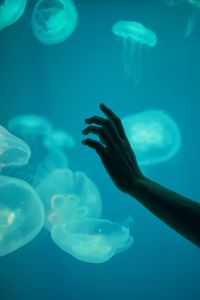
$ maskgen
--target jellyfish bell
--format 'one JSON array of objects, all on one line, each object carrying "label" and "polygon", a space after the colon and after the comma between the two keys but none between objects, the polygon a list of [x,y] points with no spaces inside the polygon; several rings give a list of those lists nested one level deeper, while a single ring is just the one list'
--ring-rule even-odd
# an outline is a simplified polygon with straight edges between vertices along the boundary
[{"label": "jellyfish bell", "polygon": [[182,140],[180,131],[177,125],[170,115],[163,111],[159,110],[147,110],[137,114],[123,118],[122,121],[131,145],[135,153],[139,164],[144,165],[154,164],[166,161],[173,157],[179,150],[181,146]]},{"label": "jellyfish bell", "polygon": [[129,228],[120,225],[107,220],[101,219],[85,219],[83,220],[79,220],[66,224],[61,224],[53,226],[51,230],[51,236],[56,245],[72,256],[82,261],[90,263],[103,263],[107,261],[116,254],[123,251],[127,250],[131,246],[133,239],[130,234]]},{"label": "jellyfish bell", "polygon": [[[101,214],[102,207],[101,204],[101,198],[98,190],[95,184],[82,172],[73,172],[69,169],[57,169],[52,172],[37,185],[36,189],[41,198],[43,202],[45,207],[46,221],[46,228],[50,229],[53,225],[70,222],[74,219],[90,217],[98,218]],[[59,203],[61,205],[56,205]]]},{"label": "jellyfish bell", "polygon": [[50,121],[44,117],[39,115],[32,115],[26,114],[24,115],[19,115],[9,120],[8,125],[9,130],[13,133],[22,137],[27,138],[48,134],[52,129],[52,125]]},{"label": "jellyfish bell", "polygon": [[27,183],[19,179],[9,177],[5,176],[0,176],[0,257],[11,253],[31,241],[40,231],[44,224],[44,209],[41,200],[38,195],[32,187]]},{"label": "jellyfish bell", "polygon": [[36,181],[38,184],[48,176],[56,170],[61,169],[67,169],[69,166],[68,159],[65,153],[60,149],[53,149],[40,163],[37,168],[36,175],[35,174]]},{"label": "jellyfish bell", "polygon": [[78,14],[74,2],[71,0],[41,0],[37,2],[37,3],[33,11],[32,18],[32,26],[33,32],[37,39],[42,43],[47,45],[60,43],[69,38],[74,31],[77,25],[78,19]]},{"label": "jellyfish bell", "polygon": [[12,166],[20,166],[28,163],[31,153],[31,151],[28,145],[23,141],[12,134],[4,128],[5,127],[0,126],[0,169]]},{"label": "jellyfish bell", "polygon": [[0,30],[4,29],[6,27],[11,25],[20,19],[24,12],[27,4],[27,0],[5,0],[3,1],[4,2],[0,1]]},{"label": "jellyfish bell", "polygon": [[54,130],[48,134],[44,139],[44,143],[43,141],[45,147],[50,150],[55,149],[68,149],[74,147],[75,143],[73,137],[68,133],[64,130]]},{"label": "jellyfish bell", "polygon": [[155,33],[149,29],[146,28],[142,23],[129,21],[119,21],[113,25],[113,33],[116,35],[125,39],[128,39],[133,40],[141,44],[148,45],[148,46],[153,47],[157,44],[157,37]]},{"label": "jellyfish bell", "polygon": [[134,83],[137,84],[140,82],[141,72],[140,60],[141,52],[142,47],[146,46],[151,47],[155,47],[157,43],[157,35],[151,30],[147,28],[142,24],[138,22],[128,21],[118,21],[113,25],[112,30],[113,34],[123,39],[123,63],[125,71],[128,75],[133,75]]}]

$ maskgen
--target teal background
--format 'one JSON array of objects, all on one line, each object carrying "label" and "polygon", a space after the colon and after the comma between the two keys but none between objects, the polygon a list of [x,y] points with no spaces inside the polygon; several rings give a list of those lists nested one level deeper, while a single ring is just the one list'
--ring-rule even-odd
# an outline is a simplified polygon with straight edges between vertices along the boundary
[{"label": "teal background", "polygon": [[[131,214],[133,218],[133,225],[131,229],[134,239],[134,244],[128,251],[116,256],[103,265],[94,265],[80,262],[59,249],[50,239],[48,232],[43,230],[38,237],[26,246],[7,256],[0,258],[0,300],[66,300],[134,299],[139,300],[151,299],[158,300],[200,300],[200,256],[199,249],[173,231],[134,200],[118,191],[106,173],[96,153],[80,144],[81,131],[84,127],[83,119],[99,113],[98,103],[103,102],[109,106],[121,117],[151,108],[161,109],[169,113],[176,121],[182,133],[183,143],[180,152],[169,161],[158,165],[146,167],[144,171],[151,178],[172,189],[198,201],[200,197],[199,173],[200,167],[199,155],[200,151],[199,132],[200,100],[199,88],[200,84],[200,21],[190,38],[184,38],[184,32],[188,18],[192,11],[192,7],[188,3],[170,8],[158,0],[129,0],[125,1],[75,0],[79,15],[79,22],[76,32],[64,43],[53,46],[46,46],[39,43],[32,34],[30,22],[34,1],[30,1],[25,14],[17,23],[0,32],[0,116],[2,125],[6,126],[8,120],[18,114],[35,113],[43,115],[51,120],[56,127],[63,128],[70,132],[76,140],[76,147],[68,152],[70,167],[74,170],[82,170],[96,183],[101,193],[103,204],[103,217],[122,223]],[[144,49],[142,56],[142,68],[143,74],[141,84],[135,87],[130,79],[124,75],[122,63],[122,43],[112,33],[112,24],[121,19],[140,21],[158,34],[158,45],[153,49]]]}]

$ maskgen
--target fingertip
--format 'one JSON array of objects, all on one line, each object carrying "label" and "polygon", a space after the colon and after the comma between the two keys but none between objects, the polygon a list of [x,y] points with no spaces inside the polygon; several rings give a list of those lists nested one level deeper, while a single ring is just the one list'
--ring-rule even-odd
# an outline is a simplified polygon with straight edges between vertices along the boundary
[{"label": "fingertip", "polygon": [[86,145],[86,140],[82,140],[81,143],[84,145]]},{"label": "fingertip", "polygon": [[89,119],[88,118],[83,121],[87,124],[89,123]]}]

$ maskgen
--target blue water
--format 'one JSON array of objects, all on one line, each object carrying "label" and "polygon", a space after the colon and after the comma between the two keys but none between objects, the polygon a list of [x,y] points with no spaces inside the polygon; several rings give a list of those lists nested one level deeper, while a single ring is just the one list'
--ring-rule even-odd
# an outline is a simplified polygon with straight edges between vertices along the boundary
[{"label": "blue water", "polygon": [[[121,117],[147,109],[161,109],[170,114],[179,126],[183,141],[181,150],[170,161],[145,168],[147,176],[185,196],[200,201],[199,173],[200,167],[199,155],[200,151],[199,132],[200,97],[199,93],[200,77],[200,23],[197,24],[190,38],[185,38],[184,33],[187,21],[192,9],[187,3],[170,8],[157,0],[98,1],[80,0],[75,1],[79,15],[78,28],[66,42],[52,46],[43,45],[36,40],[31,30],[30,21],[34,1],[30,1],[26,12],[18,22],[0,32],[0,81],[1,125],[6,126],[8,120],[18,114],[40,114],[50,119],[56,127],[65,129],[73,135],[77,145],[67,153],[72,170],[83,170],[97,185],[101,193],[103,204],[103,217],[122,223],[131,214],[133,218],[133,225],[131,229],[135,242],[127,251],[117,255],[106,263],[98,265],[80,262],[57,247],[51,240],[49,234],[45,229],[30,243],[9,255],[0,258],[0,300],[51,300],[56,299],[83,300],[98,299],[175,300],[200,299],[199,277],[200,263],[199,249],[164,224],[133,199],[119,192],[109,178],[96,154],[91,150],[82,146],[80,140],[85,118],[99,113],[98,105],[102,101],[109,106]],[[158,45],[153,49],[144,49],[142,56],[142,77],[140,85],[134,86],[133,81],[125,76],[122,64],[122,44],[112,33],[112,24],[121,19],[133,19],[143,23],[157,33]]]}]

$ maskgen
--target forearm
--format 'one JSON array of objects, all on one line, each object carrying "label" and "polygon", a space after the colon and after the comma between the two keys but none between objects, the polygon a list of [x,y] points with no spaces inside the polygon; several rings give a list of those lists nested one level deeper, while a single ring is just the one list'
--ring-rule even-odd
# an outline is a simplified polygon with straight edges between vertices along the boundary
[{"label": "forearm", "polygon": [[200,203],[193,201],[182,196],[144,177],[142,177],[137,180],[136,185],[134,182],[133,189],[128,193],[135,198],[149,210],[155,215],[167,224],[172,228],[184,236],[199,247],[200,247]]}]

